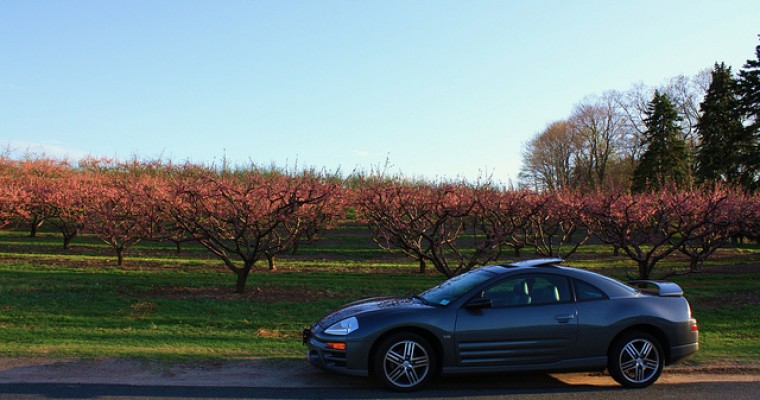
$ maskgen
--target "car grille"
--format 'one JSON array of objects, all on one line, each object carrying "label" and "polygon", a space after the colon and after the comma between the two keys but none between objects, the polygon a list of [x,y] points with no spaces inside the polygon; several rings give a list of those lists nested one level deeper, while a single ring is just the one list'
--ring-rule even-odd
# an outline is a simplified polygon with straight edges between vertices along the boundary
[{"label": "car grille", "polygon": [[346,367],[346,351],[338,351],[332,350],[330,351],[323,351],[323,358],[326,364],[333,364],[338,367]]}]

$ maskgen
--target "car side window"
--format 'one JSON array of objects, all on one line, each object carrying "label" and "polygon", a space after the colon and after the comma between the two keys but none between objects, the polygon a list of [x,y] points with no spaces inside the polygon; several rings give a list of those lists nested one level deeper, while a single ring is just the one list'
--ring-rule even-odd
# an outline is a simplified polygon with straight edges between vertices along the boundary
[{"label": "car side window", "polygon": [[603,300],[609,298],[604,292],[597,288],[583,281],[575,280],[575,288],[576,298],[578,302],[587,301]]},{"label": "car side window", "polygon": [[483,292],[483,297],[491,299],[494,308],[532,305],[541,305],[571,302],[571,297],[569,284],[566,278],[559,276],[547,274],[531,274],[529,275],[524,275],[502,281],[490,287]]}]

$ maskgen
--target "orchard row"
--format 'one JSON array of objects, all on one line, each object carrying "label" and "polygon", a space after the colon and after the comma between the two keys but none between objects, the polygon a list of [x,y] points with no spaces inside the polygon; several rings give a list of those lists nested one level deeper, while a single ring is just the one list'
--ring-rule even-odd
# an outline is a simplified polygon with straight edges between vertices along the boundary
[{"label": "orchard row", "polygon": [[418,261],[422,271],[429,265],[449,277],[500,258],[505,250],[518,253],[523,248],[533,248],[540,255],[568,258],[591,237],[614,246],[638,264],[640,278],[649,278],[657,262],[678,251],[689,257],[691,269],[698,269],[704,261],[729,240],[738,237],[757,238],[760,225],[760,199],[727,187],[710,187],[638,193],[622,190],[599,192],[568,190],[545,192],[499,188],[492,185],[476,185],[465,182],[415,183],[399,178],[368,176],[342,179],[308,170],[289,173],[254,168],[229,170],[200,165],[141,162],[120,163],[107,160],[86,159],[76,166],[54,159],[13,160],[0,158],[0,226],[9,228],[26,221],[34,229],[44,221],[61,231],[65,249],[80,232],[88,232],[113,247],[120,265],[128,248],[144,240],[182,242],[195,241],[213,253],[237,276],[236,291],[243,292],[249,274],[256,263],[265,259],[272,265],[275,256],[293,248],[298,242],[312,240],[350,216],[367,225],[379,247],[404,253]]}]

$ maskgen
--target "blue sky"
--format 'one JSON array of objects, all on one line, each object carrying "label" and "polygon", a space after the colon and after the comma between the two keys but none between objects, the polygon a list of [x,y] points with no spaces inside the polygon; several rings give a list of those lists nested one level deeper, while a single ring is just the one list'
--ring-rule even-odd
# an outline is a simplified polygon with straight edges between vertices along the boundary
[{"label": "blue sky", "polygon": [[588,95],[613,89],[626,90],[637,82],[656,86],[679,74],[692,75],[720,60],[737,70],[753,55],[760,29],[759,1],[390,1],[148,1],[128,0],[62,1],[0,0],[0,143],[18,153],[29,150],[58,157],[107,156],[114,157],[167,158],[177,161],[212,162],[225,156],[230,162],[323,167],[348,171],[391,163],[393,172],[429,178],[475,178],[486,174],[501,182],[517,179],[522,145],[550,122],[567,117],[575,103]]}]

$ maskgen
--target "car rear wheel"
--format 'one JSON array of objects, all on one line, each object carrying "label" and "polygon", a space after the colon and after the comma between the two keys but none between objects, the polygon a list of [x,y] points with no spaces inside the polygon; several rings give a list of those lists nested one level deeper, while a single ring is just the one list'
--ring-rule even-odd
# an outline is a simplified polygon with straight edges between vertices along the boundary
[{"label": "car rear wheel", "polygon": [[437,367],[435,354],[429,342],[421,336],[413,333],[399,333],[391,336],[382,342],[375,353],[373,359],[375,376],[388,388],[398,391],[412,391],[420,389],[431,380]]},{"label": "car rear wheel", "polygon": [[664,364],[664,353],[658,340],[645,332],[631,332],[618,339],[613,345],[609,356],[608,367],[609,373],[617,382],[626,387],[639,388],[650,386],[660,377]]}]

